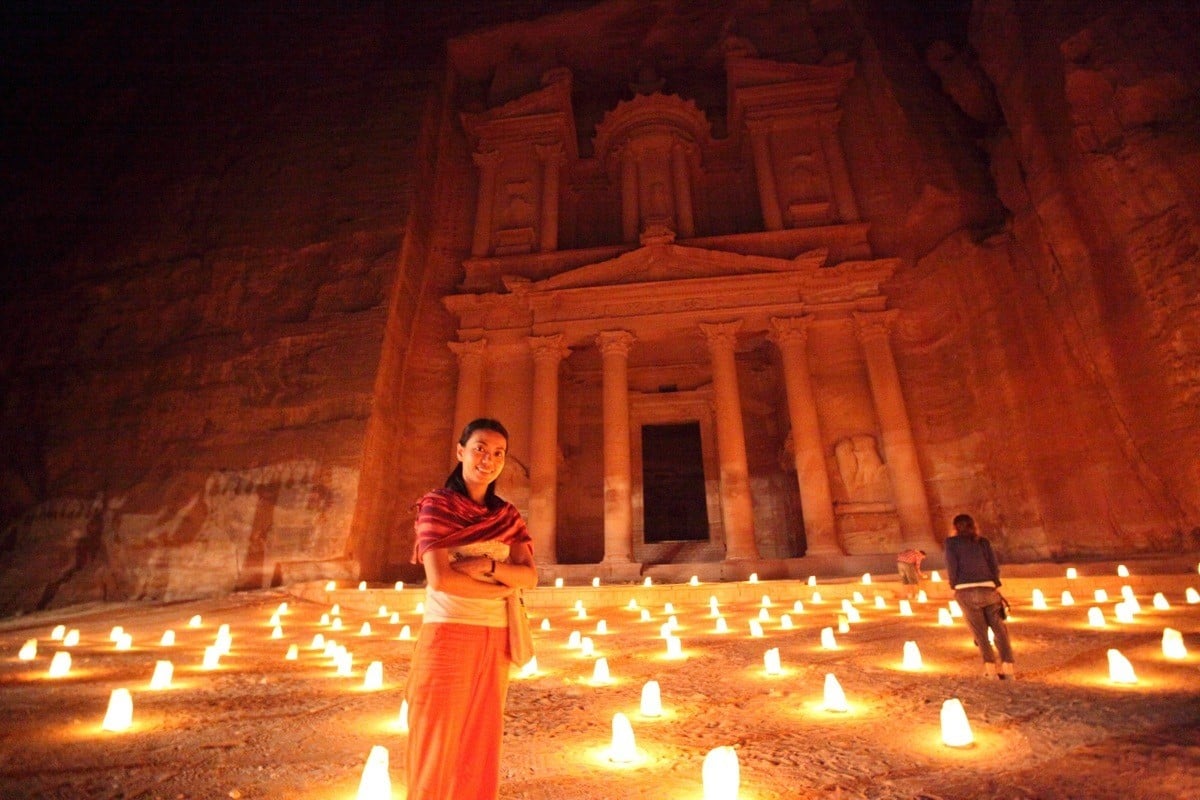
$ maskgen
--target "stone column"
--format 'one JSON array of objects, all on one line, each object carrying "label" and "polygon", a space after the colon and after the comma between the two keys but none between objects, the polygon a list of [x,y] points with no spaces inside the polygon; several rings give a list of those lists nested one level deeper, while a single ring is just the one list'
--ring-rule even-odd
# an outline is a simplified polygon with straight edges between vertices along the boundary
[{"label": "stone column", "polygon": [[483,383],[486,346],[486,338],[465,342],[450,342],[449,346],[458,358],[459,369],[454,421],[454,435],[456,439],[468,423],[480,415],[483,407]]},{"label": "stone column", "polygon": [[531,406],[530,488],[528,527],[533,538],[536,557],[539,563],[556,564],[557,471],[558,461],[558,378],[560,361],[571,352],[563,343],[563,336],[558,334],[544,337],[529,337],[534,369]]},{"label": "stone column", "polygon": [[628,354],[635,337],[626,331],[604,331],[597,335],[597,343],[602,355],[603,385],[604,537],[604,563],[628,563],[632,561],[632,510],[630,432],[628,386]]},{"label": "stone column", "polygon": [[808,326],[810,317],[771,319],[771,336],[781,353],[794,450],[794,461],[799,487],[807,546],[806,555],[823,556],[844,554],[839,545],[827,466],[813,391],[807,349]]},{"label": "stone column", "polygon": [[559,194],[560,172],[563,153],[562,143],[556,142],[552,144],[534,146],[543,166],[543,177],[541,193],[540,236],[539,248],[541,252],[554,252],[557,248],[559,212]]},{"label": "stone column", "polygon": [[930,512],[909,419],[889,338],[890,328],[899,312],[894,310],[853,314],[857,333],[864,352],[871,389],[880,425],[884,451],[895,494],[897,509],[901,525],[904,548],[936,549]]},{"label": "stone column", "polygon": [[769,230],[783,230],[783,223],[774,171],[770,151],[770,134],[771,124],[769,120],[754,120],[747,123],[751,141],[757,184],[765,227]]},{"label": "stone column", "polygon": [[845,223],[857,221],[859,217],[857,205],[840,141],[838,137],[837,130],[841,115],[840,110],[822,116],[818,124],[822,149],[829,171],[830,182],[838,212],[839,221]]},{"label": "stone column", "polygon": [[686,145],[677,141],[673,146],[671,152],[671,164],[677,232],[680,238],[692,238],[695,234],[695,228],[688,163],[688,155]]},{"label": "stone column", "polygon": [[640,230],[640,220],[638,174],[638,167],[636,157],[631,148],[627,144],[620,153],[621,162],[622,222],[623,241],[630,242],[638,242]]},{"label": "stone column", "polygon": [[473,153],[473,160],[480,169],[480,178],[476,209],[475,227],[472,245],[472,256],[484,257],[489,254],[491,246],[491,226],[494,203],[497,169],[500,159],[500,152],[492,151]]},{"label": "stone column", "polygon": [[711,353],[722,502],[722,512],[726,543],[726,560],[759,558],[754,533],[754,523],[743,422],[736,369],[735,348],[740,321],[727,323],[709,324],[701,323],[700,327],[706,338]]}]

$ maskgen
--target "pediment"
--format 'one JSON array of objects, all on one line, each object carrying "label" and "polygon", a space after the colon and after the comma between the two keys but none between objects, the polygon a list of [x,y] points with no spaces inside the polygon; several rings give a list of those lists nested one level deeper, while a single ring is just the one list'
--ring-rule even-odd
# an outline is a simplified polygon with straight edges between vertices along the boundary
[{"label": "pediment", "polygon": [[672,244],[647,245],[608,260],[579,267],[532,284],[530,288],[535,291],[546,291],[666,282],[787,272],[808,273],[820,269],[829,252],[823,248],[804,253],[793,259],[786,259],[740,254]]}]

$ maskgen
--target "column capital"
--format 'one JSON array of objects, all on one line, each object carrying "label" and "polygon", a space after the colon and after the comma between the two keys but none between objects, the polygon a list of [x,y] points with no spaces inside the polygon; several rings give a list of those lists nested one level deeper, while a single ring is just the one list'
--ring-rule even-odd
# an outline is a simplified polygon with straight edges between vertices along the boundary
[{"label": "column capital", "polygon": [[856,332],[860,341],[864,342],[877,339],[886,339],[890,334],[892,328],[899,314],[899,309],[891,309],[886,311],[872,312],[853,312]]},{"label": "column capital", "polygon": [[604,331],[597,334],[596,339],[597,345],[601,352],[605,356],[612,354],[627,356],[632,345],[636,338],[631,332],[620,330]]},{"label": "column capital", "polygon": [[767,337],[779,346],[789,344],[794,342],[804,346],[807,342],[810,325],[813,319],[810,314],[797,317],[779,318],[774,317],[770,319],[770,331]]},{"label": "column capital", "polygon": [[501,154],[499,150],[489,150],[485,151],[477,151],[472,154],[472,161],[483,170],[495,167],[499,162]]},{"label": "column capital", "polygon": [[455,353],[459,360],[461,362],[471,358],[481,358],[485,353],[487,342],[485,338],[468,341],[452,341],[447,343],[449,348]]},{"label": "column capital", "polygon": [[738,332],[742,325],[741,319],[729,322],[717,323],[699,323],[699,328],[706,338],[710,347],[727,346],[731,349],[736,346]]},{"label": "column capital", "polygon": [[551,163],[557,163],[561,162],[564,152],[563,144],[559,140],[551,143],[537,144],[534,145],[535,151],[539,159],[544,162]]},{"label": "column capital", "polygon": [[569,347],[564,344],[564,335],[560,333],[546,336],[528,336],[529,345],[535,361],[549,360],[558,361],[570,355],[571,351]]}]

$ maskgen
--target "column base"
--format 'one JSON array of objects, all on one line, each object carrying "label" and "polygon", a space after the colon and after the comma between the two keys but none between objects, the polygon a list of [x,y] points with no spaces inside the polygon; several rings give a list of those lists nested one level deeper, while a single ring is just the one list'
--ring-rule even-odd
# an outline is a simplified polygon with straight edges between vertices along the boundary
[{"label": "column base", "polygon": [[834,557],[846,555],[842,549],[835,545],[817,545],[806,548],[805,557],[811,556],[820,557]]}]

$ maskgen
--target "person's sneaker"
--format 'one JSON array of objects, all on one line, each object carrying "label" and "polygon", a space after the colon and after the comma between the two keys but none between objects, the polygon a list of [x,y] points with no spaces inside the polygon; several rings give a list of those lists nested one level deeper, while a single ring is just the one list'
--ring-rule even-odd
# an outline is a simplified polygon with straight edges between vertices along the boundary
[{"label": "person's sneaker", "polygon": [[999,678],[1002,680],[1015,680],[1014,664],[1010,662],[1005,662],[1000,665],[999,674]]},{"label": "person's sneaker", "polygon": [[995,664],[992,662],[985,662],[984,667],[984,678],[993,678],[997,677],[997,672]]}]

